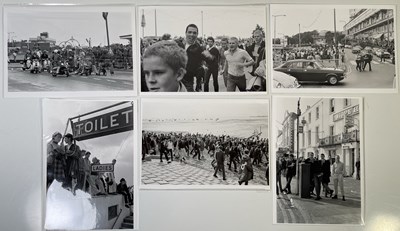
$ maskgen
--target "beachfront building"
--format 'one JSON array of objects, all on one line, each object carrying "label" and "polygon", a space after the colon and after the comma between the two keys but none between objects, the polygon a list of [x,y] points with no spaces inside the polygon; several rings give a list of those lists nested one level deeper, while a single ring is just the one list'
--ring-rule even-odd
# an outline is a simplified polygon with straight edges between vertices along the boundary
[{"label": "beachfront building", "polygon": [[349,21],[344,26],[344,30],[347,38],[356,41],[360,45],[361,41],[366,42],[385,47],[390,47],[394,45],[394,13],[393,9],[365,9],[355,10],[353,9],[349,11],[350,17]]},{"label": "beachfront building", "polygon": [[30,49],[35,49],[39,48],[42,50],[49,50],[56,45],[56,40],[49,37],[49,33],[47,32],[41,32],[39,36],[35,37],[29,38],[29,43],[31,44]]},{"label": "beachfront building", "polygon": [[292,155],[295,151],[295,138],[296,140],[295,131],[295,126],[296,126],[295,122],[297,118],[297,114],[293,112],[290,112],[286,111],[285,114],[284,119],[282,123],[282,130],[278,131],[278,139],[277,141],[278,153],[287,154],[291,153]]},{"label": "beachfront building", "polygon": [[360,157],[360,104],[359,99],[341,98],[322,98],[313,105],[308,105],[306,109],[302,113],[300,117],[301,124],[303,127],[303,132],[299,134],[299,156],[307,158],[309,152],[313,152],[318,158],[322,152],[332,160],[336,155],[340,155],[342,161],[345,165],[346,175],[355,177],[355,163]]}]

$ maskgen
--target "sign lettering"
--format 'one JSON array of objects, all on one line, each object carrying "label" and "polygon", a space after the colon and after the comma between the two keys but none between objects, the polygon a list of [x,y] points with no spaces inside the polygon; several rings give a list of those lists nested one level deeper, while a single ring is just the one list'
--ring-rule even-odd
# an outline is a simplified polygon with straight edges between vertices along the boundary
[{"label": "sign lettering", "polygon": [[133,130],[133,107],[132,106],[124,108],[118,110],[94,117],[76,122],[71,122],[71,125],[74,137],[79,141],[89,139],[105,136],[122,132]]},{"label": "sign lettering", "polygon": [[112,164],[93,164],[91,167],[92,172],[114,172],[114,165]]},{"label": "sign lettering", "polygon": [[355,115],[359,113],[359,105],[355,105],[355,106],[349,108],[343,111],[337,113],[333,115],[333,121],[336,122],[336,121],[344,119],[345,116],[350,116]]}]

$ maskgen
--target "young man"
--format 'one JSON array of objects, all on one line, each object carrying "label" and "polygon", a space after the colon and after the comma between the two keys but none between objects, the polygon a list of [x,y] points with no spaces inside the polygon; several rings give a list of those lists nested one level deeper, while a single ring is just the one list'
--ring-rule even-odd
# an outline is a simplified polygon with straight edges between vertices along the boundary
[{"label": "young man", "polygon": [[216,148],[216,153],[215,157],[217,164],[215,171],[213,176],[217,178],[217,174],[220,169],[222,170],[223,178],[223,180],[226,180],[225,172],[224,159],[225,161],[224,153],[221,149],[219,145],[217,145]]},{"label": "young man", "polygon": [[125,207],[129,208],[130,205],[133,205],[133,200],[131,196],[128,188],[126,184],[126,181],[123,177],[122,179],[121,177],[120,182],[117,186],[117,191],[118,193],[124,195]]},{"label": "young man", "polygon": [[261,60],[265,60],[265,45],[263,32],[260,30],[255,30],[253,33],[254,43],[251,44],[246,50],[253,60],[255,60],[252,71],[252,73],[254,76],[254,72],[260,64]]},{"label": "young man", "polygon": [[187,55],[183,49],[178,46],[174,41],[160,41],[148,47],[143,56],[143,71],[145,75],[145,78],[148,89],[153,92],[186,92],[187,90],[185,86],[180,82],[184,77],[186,72],[185,68],[188,61]]},{"label": "young man", "polygon": [[[226,59],[224,53],[226,51],[229,49],[228,46],[228,39],[227,37],[223,37],[221,40],[221,48],[219,49],[219,53],[220,57],[219,62],[220,70],[224,70],[223,69],[225,64]],[[228,76],[227,69],[220,73],[221,74],[222,74],[224,81],[225,87],[227,87],[227,78]]]},{"label": "young man", "polygon": [[208,45],[207,49],[203,54],[205,57],[208,69],[204,81],[204,92],[208,92],[209,90],[209,82],[211,75],[213,76],[213,80],[214,92],[218,92],[219,91],[218,78],[218,69],[219,57],[219,53],[218,49],[215,47],[214,38],[212,37],[208,37],[207,40],[207,45]]},{"label": "young man", "polygon": [[226,60],[224,70],[228,67],[228,71],[227,90],[228,92],[232,92],[236,91],[236,87],[241,91],[246,91],[246,80],[244,68],[250,66],[254,64],[254,60],[250,56],[245,50],[238,48],[239,43],[237,37],[231,37],[229,40],[229,50],[224,53]]},{"label": "young man", "polygon": [[331,198],[333,199],[337,199],[338,191],[338,183],[340,188],[342,196],[342,200],[345,201],[344,187],[343,183],[344,169],[344,165],[341,161],[340,163],[340,156],[336,154],[336,158],[335,162],[332,167],[332,178],[334,182],[334,189],[335,195]]}]

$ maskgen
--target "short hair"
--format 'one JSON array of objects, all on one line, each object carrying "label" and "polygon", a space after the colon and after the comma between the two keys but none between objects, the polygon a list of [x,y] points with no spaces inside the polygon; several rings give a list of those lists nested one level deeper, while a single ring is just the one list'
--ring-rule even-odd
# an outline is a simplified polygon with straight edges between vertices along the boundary
[{"label": "short hair", "polygon": [[258,32],[259,33],[263,36],[264,36],[264,32],[261,30],[259,29],[257,29],[253,31],[253,35]]},{"label": "short hair", "polygon": [[174,41],[161,41],[156,43],[155,43],[147,48],[143,56],[143,59],[148,58],[152,56],[160,57],[164,62],[176,72],[177,71],[181,68],[185,69],[188,59],[186,51],[182,48]]},{"label": "short hair", "polygon": [[214,38],[210,36],[208,38],[207,36],[207,41],[209,40],[213,40],[211,41],[215,42]]},{"label": "short hair", "polygon": [[230,37],[229,40],[236,40],[234,41],[239,42],[238,38],[236,37]]},{"label": "short hair", "polygon": [[190,24],[186,27],[185,34],[187,32],[189,27],[191,27],[196,28],[196,29],[198,33],[198,27],[194,24]]},{"label": "short hair", "polygon": [[72,140],[73,140],[73,135],[69,133],[67,134],[63,137],[68,138]]},{"label": "short hair", "polygon": [[53,139],[58,136],[62,137],[62,134],[59,132],[55,132],[54,134],[53,132],[52,139]]},{"label": "short hair", "polygon": [[222,37],[221,40],[221,42],[224,41],[228,42],[228,37]]}]

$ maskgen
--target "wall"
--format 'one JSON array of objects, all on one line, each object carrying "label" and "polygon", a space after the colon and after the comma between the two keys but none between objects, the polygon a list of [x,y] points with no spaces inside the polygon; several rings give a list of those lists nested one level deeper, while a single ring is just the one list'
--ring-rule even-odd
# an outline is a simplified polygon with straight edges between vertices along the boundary
[{"label": "wall", "polygon": [[[147,231],[201,231],[205,230],[234,231],[250,230],[255,231],[275,230],[280,231],[294,230],[321,231],[331,231],[386,230],[390,231],[400,230],[400,189],[398,169],[400,158],[398,145],[400,134],[400,94],[364,94],[365,168],[365,207],[365,226],[272,225],[273,203],[273,191],[237,191],[225,190],[221,191],[201,190],[190,191],[186,190],[143,190],[139,192],[140,201],[140,230]],[[0,230],[35,231],[42,230],[42,191],[41,114],[41,105],[39,99],[8,99],[0,98],[0,174],[2,178],[0,196]],[[352,0],[350,4],[397,4],[398,11],[400,4],[397,0]],[[229,1],[215,0],[198,0],[197,2],[213,4],[218,3],[264,3],[264,1],[252,0],[233,0]],[[179,0],[160,1],[152,0],[140,0],[132,3],[150,4],[187,3],[189,1]],[[321,3],[321,0],[287,0],[283,1],[271,0],[267,3],[300,3]],[[397,37],[400,38],[400,10],[396,14],[397,24]],[[111,1],[100,0],[92,1],[71,1],[82,4],[89,3],[106,3]],[[1,0],[0,3],[12,3],[23,2],[22,0],[10,1]],[[348,0],[336,0],[337,3],[349,4]],[[3,81],[0,81],[0,89],[3,89]],[[39,3],[37,0],[31,0],[27,2]],[[129,3],[130,1],[119,1],[112,2]],[[323,1],[328,4],[334,1]],[[360,96],[352,94],[347,94],[351,96]],[[65,0],[61,2],[72,2]]]}]

